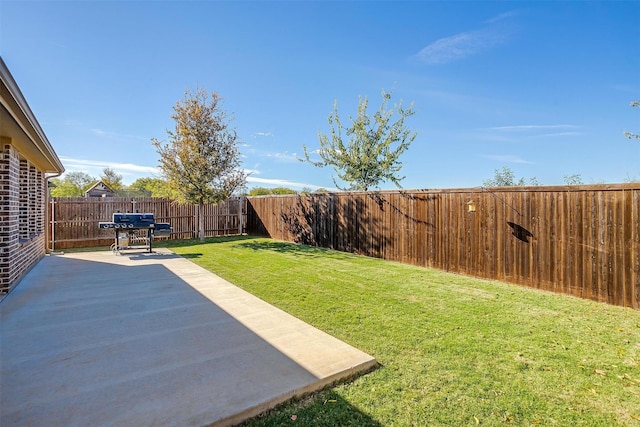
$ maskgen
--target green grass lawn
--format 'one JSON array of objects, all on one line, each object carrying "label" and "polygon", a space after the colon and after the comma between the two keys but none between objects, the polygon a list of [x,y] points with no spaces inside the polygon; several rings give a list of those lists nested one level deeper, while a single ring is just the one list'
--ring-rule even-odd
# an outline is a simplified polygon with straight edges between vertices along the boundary
[{"label": "green grass lawn", "polygon": [[544,426],[640,426],[640,311],[505,284],[344,253],[261,238],[213,238],[202,244],[193,241],[169,242],[162,244],[257,296],[324,331],[376,357],[381,367],[355,380],[284,405],[246,424],[250,426],[302,425],[307,426],[437,426],[491,425]]}]

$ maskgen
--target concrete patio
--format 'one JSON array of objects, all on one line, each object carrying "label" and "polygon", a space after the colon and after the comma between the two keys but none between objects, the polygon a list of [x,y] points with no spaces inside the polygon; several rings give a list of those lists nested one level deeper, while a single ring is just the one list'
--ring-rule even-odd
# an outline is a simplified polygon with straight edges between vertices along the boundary
[{"label": "concrete patio", "polygon": [[132,253],[116,256],[109,252],[90,252],[46,256],[0,304],[0,422],[1,426],[185,426],[234,425],[290,398],[320,389],[333,382],[373,368],[377,364],[372,357],[322,332],[251,295],[187,260],[167,250],[159,249],[154,253]]}]

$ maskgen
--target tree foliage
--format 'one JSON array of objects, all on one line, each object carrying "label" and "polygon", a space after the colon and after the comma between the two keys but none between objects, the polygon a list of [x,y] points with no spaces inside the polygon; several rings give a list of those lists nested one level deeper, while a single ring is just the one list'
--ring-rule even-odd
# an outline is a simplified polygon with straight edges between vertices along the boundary
[{"label": "tree foliage", "polygon": [[[319,132],[320,148],[317,152],[321,160],[316,161],[311,159],[307,147],[303,146],[305,158],[300,160],[308,162],[317,167],[332,166],[338,179],[348,184],[347,188],[342,188],[333,177],[336,187],[348,190],[364,191],[377,187],[384,181],[389,181],[398,187],[404,176],[399,175],[402,165],[399,159],[416,137],[416,133],[405,127],[404,120],[413,115],[412,104],[406,109],[402,107],[402,101],[395,105],[395,109],[388,109],[387,105],[392,95],[382,90],[382,105],[372,117],[367,114],[368,99],[360,97],[356,116],[350,127],[345,127],[340,120],[337,107],[337,99],[334,103],[334,109],[327,119],[331,128],[330,136]],[[396,112],[399,117],[392,122]],[[343,141],[343,132],[348,141]]]},{"label": "tree foliage", "polygon": [[308,187],[304,187],[300,192],[300,194],[308,195],[311,194],[326,194],[330,191],[326,189],[321,187],[314,190]]},{"label": "tree foliage", "polygon": [[131,190],[141,191],[145,191],[149,193],[153,197],[162,197],[173,198],[167,180],[160,178],[143,177],[136,180],[127,188]]},{"label": "tree foliage", "polygon": [[568,185],[581,185],[584,183],[580,174],[574,174],[572,175],[564,175],[563,179],[565,184]]},{"label": "tree foliage", "polygon": [[[624,134],[627,138],[631,140],[635,139],[640,140],[640,134],[636,134],[628,131],[625,131]],[[640,107],[640,101],[634,101],[630,103],[631,108],[632,107]]]},{"label": "tree foliage", "polygon": [[260,187],[254,187],[249,191],[248,196],[275,195],[298,194],[295,190],[284,187],[276,187],[272,188]]},{"label": "tree foliage", "polygon": [[215,204],[225,200],[245,185],[246,173],[240,169],[240,157],[238,149],[238,139],[235,129],[230,127],[229,118],[222,108],[222,100],[215,91],[210,97],[204,89],[199,89],[194,92],[186,91],[183,99],[176,102],[172,116],[175,122],[174,131],[168,130],[168,143],[152,138],[152,143],[160,156],[159,167],[167,180],[170,190],[176,197],[179,202],[198,204],[199,232],[200,241],[204,241],[204,229],[203,212],[205,204]]},{"label": "tree foliage", "polygon": [[122,181],[123,179],[122,175],[118,174],[114,169],[108,167],[103,169],[103,172],[100,178],[100,180],[115,192],[124,188]]},{"label": "tree foliage", "polygon": [[505,166],[500,169],[495,169],[493,178],[483,181],[483,186],[488,187],[495,187],[518,186],[536,186],[541,185],[538,181],[536,177],[533,177],[528,180],[528,182],[523,178],[516,180],[514,172],[508,167]]},{"label": "tree foliage", "polygon": [[61,178],[52,179],[51,182],[54,186],[51,190],[51,196],[56,197],[79,197],[84,196],[84,192],[98,180],[83,172],[68,172]]}]

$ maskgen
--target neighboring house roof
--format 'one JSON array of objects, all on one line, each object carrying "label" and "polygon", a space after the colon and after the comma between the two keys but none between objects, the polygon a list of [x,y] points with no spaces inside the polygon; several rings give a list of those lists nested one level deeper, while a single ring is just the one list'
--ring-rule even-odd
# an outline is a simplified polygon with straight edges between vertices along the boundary
[{"label": "neighboring house roof", "polygon": [[115,193],[108,185],[101,181],[98,181],[85,191],[85,195],[87,195],[91,193],[101,194],[108,193],[115,194]]},{"label": "neighboring house roof", "polygon": [[0,137],[11,137],[11,143],[17,148],[21,155],[27,159],[45,173],[52,173],[61,174],[65,169],[35,117],[18,86],[1,57],[0,58]]}]

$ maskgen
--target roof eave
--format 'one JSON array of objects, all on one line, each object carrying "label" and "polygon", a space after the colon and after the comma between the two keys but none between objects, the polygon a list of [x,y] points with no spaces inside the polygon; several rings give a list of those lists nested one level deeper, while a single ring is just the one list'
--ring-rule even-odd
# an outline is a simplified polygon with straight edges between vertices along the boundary
[{"label": "roof eave", "polygon": [[3,106],[23,132],[35,147],[39,155],[47,164],[41,165],[45,173],[52,173],[59,174],[63,173],[65,169],[63,165],[41,127],[18,86],[1,56],[0,59],[0,80],[2,83],[2,96],[0,100]]}]

